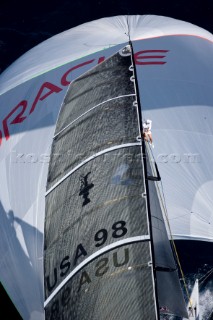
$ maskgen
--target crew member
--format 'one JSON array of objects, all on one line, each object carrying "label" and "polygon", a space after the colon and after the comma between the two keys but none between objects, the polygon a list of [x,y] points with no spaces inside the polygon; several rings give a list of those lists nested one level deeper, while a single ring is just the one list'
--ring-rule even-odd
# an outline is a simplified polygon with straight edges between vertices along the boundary
[{"label": "crew member", "polygon": [[143,136],[144,140],[151,143],[152,144],[153,142],[151,130],[152,122],[152,121],[148,119],[144,121],[143,124]]}]

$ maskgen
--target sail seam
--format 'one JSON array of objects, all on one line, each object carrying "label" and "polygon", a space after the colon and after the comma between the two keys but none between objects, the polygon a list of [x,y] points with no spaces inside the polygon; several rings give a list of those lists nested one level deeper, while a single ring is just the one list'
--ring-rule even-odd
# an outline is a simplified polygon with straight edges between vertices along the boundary
[{"label": "sail seam", "polygon": [[142,236],[137,236],[124,239],[115,242],[99,250],[91,255],[78,265],[59,285],[45,301],[44,303],[44,307],[48,306],[47,305],[53,298],[72,277],[85,266],[96,258],[105,253],[123,245],[128,244],[145,241],[149,241],[151,236],[147,235],[140,235]]},{"label": "sail seam", "polygon": [[51,192],[67,178],[74,172],[84,165],[85,164],[101,155],[102,155],[111,151],[124,148],[135,146],[141,146],[141,142],[136,142],[134,143],[130,143],[118,145],[105,149],[95,154],[94,154],[80,163],[75,167],[71,170],[62,178],[56,183],[48,190],[46,191],[45,196],[46,196]]},{"label": "sail seam", "polygon": [[128,97],[135,96],[135,93],[131,94],[125,95],[123,95],[112,98],[102,102],[96,105],[82,114],[71,122],[57,133],[54,135],[53,139],[54,139],[65,130],[69,127],[75,122],[88,113],[98,107],[110,101],[118,99],[125,97]]}]

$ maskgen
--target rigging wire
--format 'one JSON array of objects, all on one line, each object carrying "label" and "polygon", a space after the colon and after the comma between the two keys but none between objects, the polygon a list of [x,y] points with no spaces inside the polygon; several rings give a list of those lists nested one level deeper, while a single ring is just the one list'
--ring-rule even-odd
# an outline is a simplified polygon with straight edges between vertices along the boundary
[{"label": "rigging wire", "polygon": [[213,268],[211,268],[208,272],[199,279],[199,281],[200,287],[204,282],[213,272]]},{"label": "rigging wire", "polygon": [[[184,286],[189,303],[191,308],[192,308],[192,304],[189,293],[186,283],[185,277],[181,265],[177,250],[172,234],[172,233],[169,221],[165,198],[162,181],[161,179],[161,186],[162,190],[160,190],[159,185],[160,184],[156,184],[161,203],[163,207],[164,216],[165,216],[170,235],[171,241],[173,248],[177,261],[180,271],[182,279],[183,279]],[[152,149],[149,142],[146,142],[146,145],[148,145],[147,152],[148,150],[148,155],[150,159],[154,159],[154,155],[153,154]],[[155,172],[153,165],[153,161],[150,161],[150,164],[152,169]],[[151,152],[151,156],[150,158],[150,154]]]},{"label": "rigging wire", "polygon": [[129,34],[125,33],[128,37],[130,43],[131,42],[130,37],[130,29],[129,24],[128,15],[126,17],[127,19],[127,23],[128,33]]}]

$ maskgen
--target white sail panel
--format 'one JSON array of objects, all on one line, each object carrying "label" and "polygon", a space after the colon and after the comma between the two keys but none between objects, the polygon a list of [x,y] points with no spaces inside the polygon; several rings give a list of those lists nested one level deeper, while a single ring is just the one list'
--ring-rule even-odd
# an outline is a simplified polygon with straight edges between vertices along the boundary
[{"label": "white sail panel", "polygon": [[129,16],[117,16],[104,18],[86,23],[59,34],[43,42],[35,47],[15,61],[1,76],[0,83],[0,94],[34,77],[47,72],[52,69],[99,51],[99,52],[113,46],[121,44],[122,46],[129,41],[129,33],[131,41],[140,39],[155,38],[170,35],[185,35],[201,37],[213,42],[213,35],[206,30],[190,23],[168,17],[153,15],[131,15]]},{"label": "white sail panel", "polygon": [[[0,264],[0,278],[13,302],[23,318],[28,319],[38,312],[42,320],[44,316],[43,304],[44,300],[43,277],[43,249],[45,198],[48,168],[50,161],[50,153],[58,114],[70,82],[81,74],[98,64],[102,54],[98,53],[66,65],[35,78],[12,89],[0,97],[1,102],[0,115],[1,121],[0,138],[1,144],[0,163],[2,182],[0,189],[1,243],[0,250],[2,258]],[[113,47],[104,53],[105,58],[110,56],[114,50],[118,51],[119,47]],[[59,153],[57,159],[61,158]]]},{"label": "white sail panel", "polygon": [[[213,176],[211,162],[213,143],[213,132],[212,128],[213,108],[212,92],[213,88],[213,44],[205,39],[191,36],[169,36],[156,39],[143,40],[143,51],[141,42],[134,42],[134,50],[142,52],[137,55],[138,61],[137,68],[143,114],[144,118],[152,119],[152,129],[154,144],[153,154],[162,176],[162,183],[172,232],[175,239],[190,239],[213,241],[213,223],[212,204]],[[143,56],[149,56],[148,60]]]}]

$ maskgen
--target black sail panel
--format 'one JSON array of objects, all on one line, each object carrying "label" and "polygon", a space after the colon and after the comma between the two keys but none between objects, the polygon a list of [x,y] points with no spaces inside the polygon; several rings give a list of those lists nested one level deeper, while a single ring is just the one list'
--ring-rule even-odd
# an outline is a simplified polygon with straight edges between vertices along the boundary
[{"label": "black sail panel", "polygon": [[88,158],[104,150],[120,144],[135,142],[138,134],[137,119],[137,111],[133,104],[135,97],[133,96],[127,96],[106,102],[100,106],[94,109],[76,121],[73,125],[68,127],[62,132],[55,137],[52,150],[53,157],[49,167],[48,188],[58,181],[68,172],[74,168],[74,167]]},{"label": "black sail panel", "polygon": [[159,184],[160,182],[153,181],[152,178],[157,176],[156,167],[150,152],[149,153],[150,147],[148,143],[146,143],[148,153],[146,157],[147,161],[147,170],[151,180],[148,180],[150,201],[150,205],[152,224],[153,243],[154,247],[155,264],[157,280],[158,301],[161,313],[167,313],[182,317],[188,318],[187,312],[182,290],[180,284],[177,265],[176,264],[171,246],[168,236],[162,211],[163,209],[163,197],[160,191]]},{"label": "black sail panel", "polygon": [[[57,270],[57,283],[53,289],[67,276],[66,268],[62,264],[70,263],[68,271],[71,271],[80,263],[93,253],[114,242],[128,238],[143,235],[148,235],[147,221],[146,216],[141,214],[141,211],[146,211],[145,200],[141,195],[144,192],[141,165],[141,160],[138,164],[138,156],[140,156],[140,147],[136,146],[114,151],[98,157],[92,161],[89,162],[76,171],[65,180],[46,197],[46,222],[45,245],[46,250],[45,267],[45,272],[47,279],[46,296],[53,291],[49,289],[56,278],[53,273],[55,267]],[[84,186],[85,176],[87,179],[87,187]],[[127,159],[130,154],[132,159]],[[62,276],[58,276],[59,272]]]},{"label": "black sail panel", "polygon": [[179,271],[175,270],[170,272],[157,271],[158,296],[159,306],[160,304],[160,310],[161,314],[172,314],[180,318],[188,319],[188,313],[186,308],[186,304],[184,300],[182,290],[180,286],[180,282],[178,276],[178,272]]},{"label": "black sail panel", "polygon": [[92,108],[109,100],[111,100],[124,95],[135,94],[133,82],[129,81],[133,73],[129,70],[130,62],[130,56],[125,57],[117,53],[102,63],[95,67],[90,71],[85,73],[73,82],[70,87],[65,98],[56,126],[56,134],[79,117],[86,113]]},{"label": "black sail panel", "polygon": [[46,203],[44,254],[45,310],[46,319],[92,319],[138,320],[143,319],[152,320],[156,319],[155,296],[153,286],[153,273],[151,259],[150,238],[148,225],[143,168],[140,143],[137,138],[139,134],[135,89],[132,78],[131,56],[124,51],[118,53],[91,70],[71,84],[59,115],[55,136],[52,147],[47,186]]},{"label": "black sail panel", "polygon": [[152,288],[152,278],[151,269],[148,265],[145,256],[149,256],[149,244],[146,242],[126,245],[115,249],[103,255],[86,266],[70,280],[66,284],[49,303],[46,309],[46,319],[81,320],[130,320],[140,320],[142,319],[151,320],[155,319],[154,300]]},{"label": "black sail panel", "polygon": [[63,176],[77,164],[92,155],[114,145],[118,145],[122,143],[135,142],[138,134],[137,115],[137,111],[133,104],[135,97],[134,83],[130,80],[132,73],[129,69],[131,62],[130,56],[125,57],[118,53],[112,57],[83,75],[73,82],[68,91],[61,109],[59,118],[57,122],[55,138],[52,148],[52,156],[49,169],[47,189],[53,186]]}]

